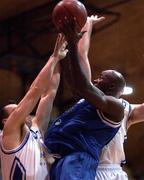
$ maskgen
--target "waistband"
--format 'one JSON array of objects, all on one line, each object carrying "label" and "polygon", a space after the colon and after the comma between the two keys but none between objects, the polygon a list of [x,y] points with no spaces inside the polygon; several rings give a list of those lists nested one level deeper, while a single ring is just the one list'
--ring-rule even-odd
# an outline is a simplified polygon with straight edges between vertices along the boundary
[{"label": "waistband", "polygon": [[122,168],[120,164],[99,164],[97,168],[97,170],[122,170]]}]

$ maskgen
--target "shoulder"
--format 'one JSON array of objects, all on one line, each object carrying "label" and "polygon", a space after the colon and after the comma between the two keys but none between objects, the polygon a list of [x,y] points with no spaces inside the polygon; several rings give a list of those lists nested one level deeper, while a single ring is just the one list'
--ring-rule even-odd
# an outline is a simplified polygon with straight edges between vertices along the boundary
[{"label": "shoulder", "polygon": [[121,100],[115,97],[111,96],[109,96],[105,95],[106,100],[106,104],[104,109],[102,111],[108,118],[115,122],[119,122],[123,119],[124,115],[124,106],[122,102],[123,101],[119,101]]}]

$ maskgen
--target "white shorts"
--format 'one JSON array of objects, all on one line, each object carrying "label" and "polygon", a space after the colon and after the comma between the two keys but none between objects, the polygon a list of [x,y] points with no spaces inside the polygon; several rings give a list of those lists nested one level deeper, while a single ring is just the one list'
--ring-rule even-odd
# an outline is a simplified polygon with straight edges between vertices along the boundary
[{"label": "white shorts", "polygon": [[128,180],[128,176],[127,176],[126,172],[124,172],[121,166],[116,164],[109,164],[105,165],[99,165],[97,169],[96,174],[95,180]]}]

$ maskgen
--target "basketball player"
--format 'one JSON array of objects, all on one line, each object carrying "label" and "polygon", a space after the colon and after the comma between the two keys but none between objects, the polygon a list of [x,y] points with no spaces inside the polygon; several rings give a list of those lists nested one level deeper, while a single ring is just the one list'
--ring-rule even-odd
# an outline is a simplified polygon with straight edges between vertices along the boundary
[{"label": "basketball player", "polygon": [[122,124],[118,132],[110,142],[103,148],[100,158],[98,168],[97,168],[95,180],[111,180],[109,179],[118,180],[127,180],[129,179],[126,173],[122,168],[121,166],[127,161],[125,161],[124,142],[127,137],[127,132],[132,125],[138,123],[143,122],[144,120],[144,104],[130,104],[129,109],[128,107],[125,111],[125,116],[129,116],[127,118],[123,119]]},{"label": "basketball player", "polygon": [[[111,180],[109,179],[118,180],[127,180],[127,174],[122,170],[121,163],[124,162],[124,157],[123,144],[124,140],[126,137],[126,131],[127,123],[126,123],[128,120],[132,109],[130,104],[126,101],[122,99],[119,100],[122,101],[125,107],[124,114],[124,118],[123,118],[121,126],[118,132],[114,137],[102,150],[102,152],[100,158],[98,167],[96,171],[96,180]],[[93,26],[97,20],[97,16],[92,16],[87,18],[87,22],[84,27],[83,30],[83,31],[87,31],[86,32],[81,40],[80,39],[79,48],[80,54],[83,55],[85,51],[85,57],[82,59],[84,60],[83,64],[85,64],[85,69],[87,69],[87,72],[91,72],[89,70],[88,52],[89,50],[90,38]],[[91,77],[91,73],[89,76]]]},{"label": "basketball player", "polygon": [[[52,167],[51,172],[51,180],[80,180],[78,179],[86,180],[94,180],[96,173],[96,169],[98,165],[99,157],[102,149],[115,135],[118,131],[120,127],[121,122],[124,117],[124,110],[125,106],[119,99],[123,92],[123,88],[125,87],[125,81],[123,77],[119,72],[112,70],[103,71],[97,80],[93,84],[90,79],[91,69],[85,69],[85,63],[88,64],[85,60],[87,57],[87,52],[85,52],[85,48],[81,47],[82,44],[79,35],[75,30],[75,22],[65,19],[65,24],[62,28],[68,42],[68,45],[70,57],[70,61],[69,61],[71,68],[72,80],[69,82],[73,83],[73,86],[76,91],[81,97],[82,99],[76,103],[73,107],[56,119],[52,125],[48,130],[45,142],[49,150],[53,153],[59,153],[62,158],[55,161]],[[100,21],[104,18],[97,18],[96,22]],[[87,35],[85,33],[83,36]],[[77,49],[81,49],[81,51]]]},{"label": "basketball player", "polygon": [[[124,157],[123,144],[124,140],[126,137],[127,122],[128,120],[132,109],[130,104],[126,101],[122,99],[119,100],[122,101],[125,107],[124,114],[124,118],[123,118],[121,126],[118,132],[114,137],[102,150],[102,152],[100,158],[98,167],[96,171],[97,174],[96,175],[95,180],[112,180],[110,179],[117,180],[127,180],[127,175],[122,169],[121,165],[122,161],[124,163],[125,158]],[[97,16],[95,16],[91,15],[93,16],[87,18],[87,22],[84,27],[83,30],[83,31],[87,31],[86,32],[80,41],[79,45],[79,49],[81,56],[85,53],[85,57],[83,59],[83,64],[85,64],[85,69],[87,69],[87,72],[90,72],[89,67],[88,54],[90,42],[91,32],[92,34],[92,29],[95,24],[95,23],[97,20]],[[88,76],[91,77],[91,75],[92,74],[88,73]]]},{"label": "basketball player", "polygon": [[[144,121],[144,105],[142,104],[130,104],[126,101],[124,99],[120,99],[123,103],[125,107],[124,114],[124,118],[123,118],[121,126],[118,132],[114,137],[102,150],[102,152],[100,158],[98,167],[96,171],[96,175],[95,180],[128,180],[128,176],[127,175],[123,170],[121,166],[125,161],[125,155],[123,145],[125,139],[126,139],[127,135],[127,131],[131,125]],[[93,16],[87,18],[87,22],[84,27],[82,31],[86,31],[86,32],[82,38],[79,43],[79,47],[80,55],[84,57],[82,62],[81,62],[85,67],[86,72],[90,72],[88,57],[89,46],[90,42],[90,38],[93,26],[97,21],[98,17],[91,15]],[[91,78],[91,74],[87,73],[88,77]]]},{"label": "basketball player", "polygon": [[[48,117],[50,114],[52,108],[53,100],[54,100],[59,83],[60,79],[60,73],[59,60],[65,58],[67,51],[65,48],[66,44],[63,36],[59,33],[53,54],[50,57],[48,61],[44,67],[36,78],[32,84],[30,88],[24,97],[18,105],[14,104],[9,104],[3,108],[3,118],[1,110],[1,129],[3,125],[3,131],[1,143],[1,159],[2,175],[4,180],[20,180],[24,179],[29,180],[45,180],[49,179],[48,165],[49,155],[44,145],[42,136],[41,131],[42,127],[48,125]],[[29,115],[37,103],[40,98],[40,101],[36,112],[36,116],[32,118]]]}]

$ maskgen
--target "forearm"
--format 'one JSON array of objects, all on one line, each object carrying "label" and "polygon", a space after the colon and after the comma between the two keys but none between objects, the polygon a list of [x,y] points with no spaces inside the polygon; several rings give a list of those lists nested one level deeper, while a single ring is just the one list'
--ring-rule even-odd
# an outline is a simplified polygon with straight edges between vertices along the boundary
[{"label": "forearm", "polygon": [[83,36],[79,41],[78,44],[78,48],[81,55],[85,54],[88,55],[90,44],[91,35],[93,26],[92,21],[88,21],[88,19],[85,25],[81,31],[84,32],[85,32]]},{"label": "forearm", "polygon": [[40,129],[44,130],[46,126],[47,127],[49,122],[50,116],[52,109],[53,104],[58,88],[60,81],[60,71],[61,73],[60,63],[58,63],[55,68],[53,75],[51,79],[51,81],[48,85],[48,88],[46,92],[42,94],[38,107],[36,113],[36,117],[33,121],[33,125],[34,123],[36,127],[37,125]]},{"label": "forearm", "polygon": [[49,59],[45,66],[43,68],[38,75],[32,84],[30,88],[30,89],[36,87],[37,87],[41,90],[41,94],[46,92],[51,80],[55,67],[58,62],[59,59],[56,57],[52,55]]},{"label": "forearm", "polygon": [[130,105],[132,106],[132,111],[128,120],[128,125],[129,127],[134,124],[142,122],[144,122],[144,104],[143,103],[141,104],[134,104]]},{"label": "forearm", "polygon": [[89,80],[91,80],[91,70],[89,61],[88,56],[89,49],[90,45],[90,41],[92,30],[92,23],[91,21],[87,21],[85,25],[82,30],[83,31],[85,32],[83,36],[80,40],[78,44],[78,49],[79,53],[82,58],[80,58],[80,61],[81,65],[85,70],[85,72]]},{"label": "forearm", "polygon": [[69,49],[70,61],[70,65],[71,69],[70,67],[71,72],[70,72],[72,76],[71,76],[72,78],[72,80],[75,90],[77,90],[79,93],[82,89],[83,91],[86,87],[88,83],[89,85],[89,80],[87,76],[87,70],[86,72],[84,66],[81,66],[81,61],[83,61],[83,57],[78,54],[78,50],[77,45],[78,47],[77,43],[73,42],[69,42],[68,45]]},{"label": "forearm", "polygon": [[35,117],[33,120],[32,125],[38,127],[39,127],[40,131],[41,129],[43,133],[47,128],[49,123],[49,122],[52,109],[54,100],[56,93],[50,92],[52,93],[45,95],[47,96],[42,97],[39,103]]}]

